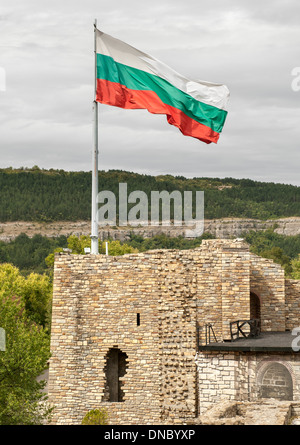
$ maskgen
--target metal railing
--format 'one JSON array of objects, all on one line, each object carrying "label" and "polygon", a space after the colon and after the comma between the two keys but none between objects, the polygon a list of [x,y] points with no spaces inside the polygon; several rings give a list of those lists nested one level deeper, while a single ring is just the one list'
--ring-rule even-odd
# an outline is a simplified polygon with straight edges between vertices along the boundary
[{"label": "metal railing", "polygon": [[242,337],[243,338],[249,338],[256,337],[260,334],[261,330],[261,324],[259,319],[252,319],[248,320],[239,320],[232,322],[230,322],[230,327],[231,341],[237,340],[238,339]]},{"label": "metal railing", "polygon": [[211,323],[207,323],[205,326],[205,333],[206,345],[210,343],[211,343],[211,333],[213,337],[215,342],[217,342],[217,340],[214,332],[213,327]]}]

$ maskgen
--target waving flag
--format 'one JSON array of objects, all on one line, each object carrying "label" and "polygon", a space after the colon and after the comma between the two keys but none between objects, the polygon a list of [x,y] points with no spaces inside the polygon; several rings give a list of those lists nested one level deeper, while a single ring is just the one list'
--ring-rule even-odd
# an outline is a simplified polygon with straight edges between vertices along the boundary
[{"label": "waving flag", "polygon": [[96,101],[101,103],[128,109],[147,109],[150,113],[159,114],[165,114],[169,123],[179,128],[184,135],[196,138],[207,143],[217,143],[227,115],[226,106],[229,96],[229,90],[225,85],[189,80],[158,60],[140,51],[135,48],[96,29],[97,74]]}]

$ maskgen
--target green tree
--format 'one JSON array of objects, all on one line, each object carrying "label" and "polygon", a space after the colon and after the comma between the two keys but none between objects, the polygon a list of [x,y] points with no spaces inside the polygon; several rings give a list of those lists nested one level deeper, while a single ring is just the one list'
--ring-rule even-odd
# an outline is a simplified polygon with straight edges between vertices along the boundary
[{"label": "green tree", "polygon": [[53,270],[55,257],[55,253],[58,253],[63,251],[63,248],[61,247],[57,247],[59,248],[54,249],[54,251],[48,255],[45,259],[45,263],[48,269],[48,273],[51,278],[52,281],[53,277]]},{"label": "green tree", "polygon": [[7,263],[3,263],[5,264],[0,264],[0,291],[5,295],[20,296],[22,291],[25,279],[20,273],[18,268],[14,265]]},{"label": "green tree", "polygon": [[275,262],[278,263],[284,268],[286,275],[290,275],[292,271],[291,260],[288,256],[284,254],[283,250],[279,247],[273,247],[268,250],[263,250],[260,254],[262,257],[271,259]]},{"label": "green tree", "polygon": [[71,249],[73,254],[84,254],[84,248],[90,248],[91,246],[91,241],[90,237],[85,235],[81,235],[80,237],[74,236],[76,235],[70,235],[67,240],[68,244],[68,248]]},{"label": "green tree", "polygon": [[26,277],[22,275],[17,267],[7,263],[0,264],[0,291],[3,295],[13,297],[20,297],[24,305],[26,316],[36,323],[45,327],[49,321],[52,290],[52,286],[51,279],[46,275],[41,275],[33,273]]},{"label": "green tree", "polygon": [[300,247],[300,235],[290,236],[281,235],[275,232],[276,227],[275,226],[264,231],[255,231],[253,230],[243,235],[245,239],[250,245],[250,250],[256,254],[263,257],[272,259],[283,267],[287,276],[290,276],[293,268],[292,263],[299,253]]},{"label": "green tree", "polygon": [[300,280],[300,253],[297,258],[294,258],[291,262],[291,266],[292,268],[291,273],[291,277],[295,279]]},{"label": "green tree", "polygon": [[21,291],[22,297],[25,302],[26,314],[36,323],[45,327],[50,324],[50,313],[52,294],[52,283],[50,279],[46,274],[42,275],[34,273],[31,273],[24,281],[23,289]]},{"label": "green tree", "polygon": [[181,250],[195,248],[200,246],[203,239],[210,239],[214,238],[211,234],[205,233],[200,237],[197,237],[192,239],[188,239],[181,236],[175,237],[171,237],[165,234],[160,234],[150,238],[143,238],[142,236],[131,233],[130,239],[128,242],[129,245],[136,248],[142,252],[149,250],[158,249],[177,249]]},{"label": "green tree", "polygon": [[47,396],[42,391],[45,385],[44,381],[38,382],[37,377],[46,369],[48,360],[50,355],[49,350],[49,337],[46,333],[43,328],[30,321],[26,316],[25,306],[21,299],[17,297],[7,296],[4,291],[0,291],[0,326],[5,329],[6,337],[6,350],[0,353],[0,425],[35,425],[47,423],[50,419],[52,408],[47,405]]},{"label": "green tree", "polygon": [[58,247],[67,247],[67,238],[64,236],[60,236],[56,238],[51,238],[37,234],[30,238],[26,233],[22,233],[9,242],[0,242],[0,261],[13,264],[18,267],[21,273],[26,276],[32,272],[35,272],[41,274],[47,271],[44,261],[45,257]]},{"label": "green tree", "polygon": [[[68,248],[71,249],[73,254],[84,254],[84,248],[91,248],[91,240],[89,236],[83,235],[79,237],[75,236],[76,235],[71,235],[68,239]],[[114,241],[108,240],[108,254],[112,256],[116,256],[123,255],[127,253],[134,253],[138,252],[138,249],[131,246],[125,243],[121,243],[119,240]],[[106,254],[106,242],[99,241],[99,254]],[[47,262],[52,261],[48,257]]]},{"label": "green tree", "polygon": [[[120,243],[120,241],[116,240],[114,241],[108,241],[108,254],[112,256],[118,256],[131,253],[137,253],[138,249],[131,246],[125,243]],[[105,254],[106,250],[106,242],[101,242],[103,243],[99,243],[99,253]]]}]

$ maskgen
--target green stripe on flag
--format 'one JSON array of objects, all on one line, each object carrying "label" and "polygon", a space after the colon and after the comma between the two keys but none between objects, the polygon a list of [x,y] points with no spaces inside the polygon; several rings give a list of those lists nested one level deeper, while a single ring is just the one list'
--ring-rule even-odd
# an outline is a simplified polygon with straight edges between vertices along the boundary
[{"label": "green stripe on flag", "polygon": [[97,78],[106,80],[111,82],[115,82],[125,86],[129,89],[136,90],[147,90],[155,92],[162,102],[168,105],[176,108],[180,110],[189,117],[219,133],[221,132],[228,112],[208,104],[199,101],[174,86],[167,81],[157,76],[129,66],[115,62],[113,58],[101,54],[97,54]]}]

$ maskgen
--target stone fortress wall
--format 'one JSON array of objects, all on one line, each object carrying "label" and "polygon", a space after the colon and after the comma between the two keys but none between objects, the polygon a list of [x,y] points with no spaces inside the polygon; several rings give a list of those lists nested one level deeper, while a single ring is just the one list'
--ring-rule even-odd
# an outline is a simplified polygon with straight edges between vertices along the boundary
[{"label": "stone fortress wall", "polygon": [[[206,325],[211,324],[218,342],[230,340],[229,322],[252,318],[257,307],[250,297],[253,293],[259,305],[262,330],[283,332],[298,325],[300,312],[300,282],[286,280],[282,269],[272,261],[250,254],[248,245],[238,240],[204,240],[199,248],[192,250],[162,250],[119,256],[57,254],[55,259],[51,343],[51,357],[48,383],[50,403],[55,405],[53,424],[79,424],[86,412],[94,408],[107,407],[112,424],[172,424],[192,421],[221,399],[244,400],[260,397],[257,375],[263,383],[265,362],[279,359],[273,354],[201,351],[198,346],[206,343]],[[300,399],[298,379],[300,373],[297,354],[282,354],[280,361],[288,362],[294,379],[293,397]],[[274,377],[269,369],[269,381]]]}]

